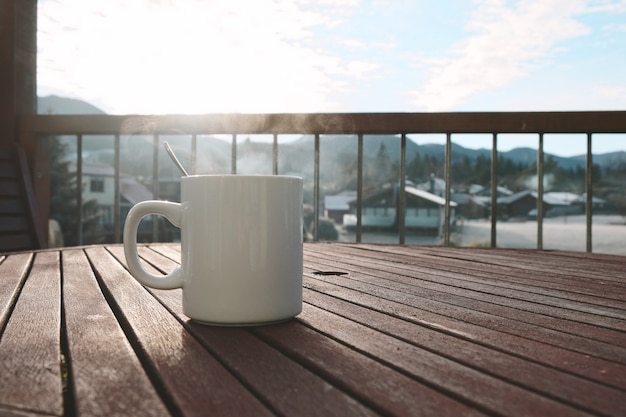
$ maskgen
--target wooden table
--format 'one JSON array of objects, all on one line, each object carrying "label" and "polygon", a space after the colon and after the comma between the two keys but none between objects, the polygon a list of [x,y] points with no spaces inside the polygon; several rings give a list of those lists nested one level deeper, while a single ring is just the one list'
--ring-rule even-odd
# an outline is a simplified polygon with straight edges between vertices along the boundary
[{"label": "wooden table", "polygon": [[[121,245],[112,245],[0,255],[0,416],[82,415],[121,416],[270,416],[357,416],[382,415],[473,416],[477,415],[528,416],[626,415],[626,257],[571,252],[305,243],[304,272],[304,310],[297,318],[283,324],[251,328],[220,328],[191,323],[182,313],[180,291],[146,290],[127,274]],[[170,271],[180,257],[179,247],[168,243],[140,247],[141,256],[157,270]]]}]

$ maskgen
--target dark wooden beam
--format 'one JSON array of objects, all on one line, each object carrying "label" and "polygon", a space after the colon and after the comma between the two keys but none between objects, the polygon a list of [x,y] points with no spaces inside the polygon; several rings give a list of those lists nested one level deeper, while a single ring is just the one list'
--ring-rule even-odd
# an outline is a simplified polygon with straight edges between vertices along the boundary
[{"label": "dark wooden beam", "polygon": [[[0,0],[0,144],[11,144],[17,140],[16,121],[17,116],[36,114],[36,66],[37,44],[36,40],[37,28],[37,0]],[[31,163],[34,155],[33,148],[34,144],[24,144]]]},{"label": "dark wooden beam", "polygon": [[617,133],[626,133],[626,111],[592,111],[588,112],[479,112],[437,113],[334,113],[236,114],[176,115],[119,115],[43,115],[21,117],[19,123],[19,131],[46,134],[108,134],[119,133],[123,135],[144,134],[319,134],[378,134],[427,133]]}]

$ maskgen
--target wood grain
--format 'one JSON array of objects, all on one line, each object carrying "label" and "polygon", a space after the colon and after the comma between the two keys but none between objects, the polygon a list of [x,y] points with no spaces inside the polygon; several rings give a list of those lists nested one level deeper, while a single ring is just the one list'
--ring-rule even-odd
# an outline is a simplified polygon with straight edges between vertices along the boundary
[{"label": "wood grain", "polygon": [[[524,250],[419,247],[395,245],[306,243],[304,247],[304,310],[294,319],[276,325],[228,328],[197,324],[187,318],[182,311],[182,290],[156,290],[143,287],[129,275],[121,244],[0,255],[0,415],[25,417],[82,415],[265,416],[451,416],[626,415],[626,258],[606,255]],[[151,244],[138,247],[145,268],[155,274],[168,272],[180,264],[180,244]]]},{"label": "wood grain", "polygon": [[46,413],[59,416],[63,414],[60,338],[61,315],[60,288],[60,264],[58,252],[43,252],[35,255],[33,267],[20,293],[16,304],[0,340],[0,404],[28,411]]},{"label": "wood grain", "polygon": [[0,333],[6,324],[10,311],[14,304],[25,279],[33,256],[34,255],[26,253],[12,255],[7,257],[3,255],[0,265]]},{"label": "wood grain", "polygon": [[[377,414],[344,392],[313,373],[258,338],[243,328],[223,328],[198,324],[191,321],[183,314],[181,296],[179,292],[163,290],[151,290],[184,323],[186,328],[214,355],[234,374],[259,397],[280,415],[295,415],[305,417],[336,415],[349,415],[372,416]],[[170,271],[179,264],[161,253],[145,248],[140,248],[139,253],[143,259],[162,272]]]},{"label": "wood grain", "polygon": [[98,272],[99,278],[114,302],[114,312],[125,320],[138,349],[145,353],[144,361],[149,368],[149,372],[159,378],[158,382],[169,395],[173,405],[186,416],[263,416],[272,414],[268,408],[239,382],[237,378],[226,370],[219,361],[203,348],[197,340],[187,332],[181,323],[166,310],[162,306],[152,295],[130,276],[124,268],[112,255],[102,248],[94,247],[85,251]]},{"label": "wood grain", "polygon": [[83,251],[77,249],[63,251],[63,291],[65,303],[65,318],[70,357],[71,385],[74,389],[75,411],[77,416],[165,416],[170,414],[153,386],[98,286],[92,270]]}]

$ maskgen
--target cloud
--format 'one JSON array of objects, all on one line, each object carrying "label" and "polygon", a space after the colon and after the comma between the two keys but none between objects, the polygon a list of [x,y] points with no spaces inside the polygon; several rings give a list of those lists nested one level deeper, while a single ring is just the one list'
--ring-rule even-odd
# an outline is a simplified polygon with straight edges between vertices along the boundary
[{"label": "cloud", "polygon": [[609,86],[601,86],[597,87],[597,94],[602,97],[613,99],[617,99],[622,98],[626,96],[626,87],[620,86],[611,85]]},{"label": "cloud", "polygon": [[587,12],[597,12],[622,13],[626,13],[626,0],[589,0],[587,7]]},{"label": "cloud", "polygon": [[440,58],[430,59],[424,62],[428,69],[426,80],[423,88],[412,92],[412,105],[420,110],[431,111],[442,111],[454,109],[472,96],[506,86],[515,80],[525,76],[551,59],[564,41],[588,34],[591,29],[576,20],[575,16],[585,11],[586,2],[578,0],[557,0],[517,1],[513,7],[508,2],[501,0],[478,0],[467,29],[475,33],[454,46],[447,55]]}]

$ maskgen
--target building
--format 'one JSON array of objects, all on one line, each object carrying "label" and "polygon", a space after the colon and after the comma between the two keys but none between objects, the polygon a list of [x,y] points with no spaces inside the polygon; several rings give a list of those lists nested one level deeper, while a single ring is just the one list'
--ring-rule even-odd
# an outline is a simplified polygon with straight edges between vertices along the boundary
[{"label": "building", "polygon": [[[405,199],[406,203],[405,220],[405,227],[410,230],[423,230],[441,233],[445,222],[445,199],[429,192],[410,185],[405,187]],[[398,225],[398,217],[400,200],[399,195],[400,185],[387,184],[372,192],[362,197],[361,224],[364,229],[394,230]],[[358,202],[354,199],[349,202],[350,213],[343,216],[343,223],[346,228],[356,228],[357,219],[356,210]],[[450,222],[454,225],[456,202],[450,201]]]},{"label": "building", "polygon": [[[530,190],[526,190],[509,196],[498,199],[498,217],[504,219],[537,219],[537,207],[538,193]],[[585,207],[586,201],[585,197],[578,194],[567,192],[548,192],[543,195],[543,217],[552,217],[572,215],[581,215],[585,213]],[[592,203],[593,209],[602,210],[606,208],[606,201],[599,198],[594,198]]]},{"label": "building", "polygon": [[341,193],[324,197],[324,216],[334,221],[334,223],[339,225],[343,224],[343,216],[350,213],[350,202],[355,200],[357,196],[356,191],[343,191]]},{"label": "building", "polygon": [[[95,201],[95,206],[100,217],[100,226],[105,230],[110,230],[113,228],[114,218],[113,213],[115,205],[115,172],[113,167],[104,163],[83,160],[82,165],[82,202]],[[143,201],[153,199],[153,193],[133,177],[126,175],[121,175],[119,181],[120,205],[120,218],[124,219],[132,206],[137,203]],[[71,161],[68,166],[69,171],[73,173],[77,171],[76,161]]]}]

